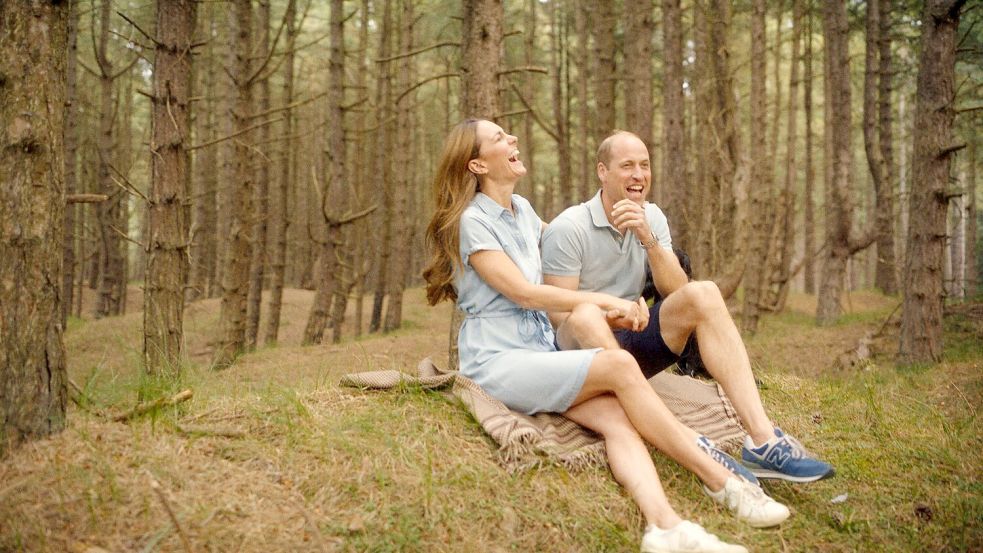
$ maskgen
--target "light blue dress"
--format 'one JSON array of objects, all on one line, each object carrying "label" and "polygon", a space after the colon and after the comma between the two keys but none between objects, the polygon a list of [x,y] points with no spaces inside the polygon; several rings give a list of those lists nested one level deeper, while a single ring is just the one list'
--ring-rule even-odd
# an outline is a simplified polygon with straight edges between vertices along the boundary
[{"label": "light blue dress", "polygon": [[542,284],[542,273],[539,246],[542,222],[527,200],[517,195],[511,196],[514,215],[483,193],[478,193],[462,215],[460,226],[460,255],[465,267],[457,272],[454,284],[458,295],[457,306],[467,314],[459,334],[459,361],[461,373],[474,381],[488,393],[514,410],[528,414],[539,412],[562,412],[567,410],[581,389],[593,358],[600,349],[556,351],[554,332],[544,312],[522,308],[484,282],[469,262],[470,254],[485,250],[502,251],[509,256],[529,282]]}]

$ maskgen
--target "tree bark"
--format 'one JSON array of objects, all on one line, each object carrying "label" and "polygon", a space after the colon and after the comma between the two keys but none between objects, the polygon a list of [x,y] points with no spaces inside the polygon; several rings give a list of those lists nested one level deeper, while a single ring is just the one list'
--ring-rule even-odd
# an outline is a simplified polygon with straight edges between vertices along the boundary
[{"label": "tree bark", "polygon": [[[381,62],[376,85],[376,133],[377,150],[375,170],[377,175],[383,175],[383,208],[378,214],[373,216],[378,227],[382,229],[383,239],[374,260],[375,272],[373,303],[369,326],[369,333],[377,332],[382,329],[384,310],[384,306],[388,284],[391,252],[392,222],[391,217],[393,188],[390,158],[393,146],[392,139],[394,126],[391,122],[392,86],[392,62]],[[379,36],[379,57],[388,58],[393,50],[393,32],[392,1],[388,0],[383,3],[382,31]],[[462,97],[461,112],[468,113]],[[463,72],[464,82],[467,82],[468,74]]]},{"label": "tree bark", "polygon": [[111,0],[103,0],[99,9],[100,28],[96,58],[100,74],[99,133],[98,145],[99,157],[98,172],[101,192],[108,196],[108,200],[100,204],[98,209],[100,241],[100,262],[98,286],[99,299],[97,304],[96,317],[102,317],[120,314],[122,309],[122,289],[125,284],[124,274],[123,247],[119,234],[126,231],[121,225],[122,209],[125,193],[114,181],[111,165],[115,160],[114,120],[115,116],[113,87],[114,69],[108,54],[108,45],[110,29]]},{"label": "tree bark", "polygon": [[615,39],[618,17],[616,2],[607,2],[603,9],[592,10],[589,22],[589,29],[593,38],[593,59],[596,64],[591,80],[594,87],[595,113],[599,135],[605,136],[617,128],[616,107],[616,91],[618,80],[618,73],[616,61],[617,44]]},{"label": "tree bark", "polygon": [[462,112],[465,117],[476,117],[493,118],[499,113],[498,90],[498,75],[501,69],[501,55],[503,36],[504,7],[502,0],[464,0],[461,69],[464,85],[462,93]]},{"label": "tree bark", "polygon": [[251,124],[252,92],[252,8],[250,0],[235,0],[230,17],[230,35],[234,37],[235,64],[232,74],[235,85],[235,96],[232,116],[233,122],[233,131],[236,135],[233,163],[235,178],[231,186],[235,187],[230,199],[229,238],[225,256],[222,280],[222,298],[219,324],[220,328],[219,341],[215,355],[214,364],[219,369],[230,367],[245,346],[246,305],[248,288],[248,270],[253,246],[250,234],[253,217],[252,199],[254,180],[250,165],[252,157],[247,130]]},{"label": "tree bark", "polygon": [[0,110],[0,128],[4,129],[0,154],[0,200],[4,213],[0,226],[0,342],[0,459],[19,444],[60,431],[66,423],[67,379],[62,320],[61,296],[65,205],[63,145],[66,52],[68,48],[69,6],[35,0],[16,2],[0,2]]},{"label": "tree bark", "polygon": [[874,285],[887,295],[895,295],[898,291],[898,272],[894,229],[897,213],[895,198],[897,190],[894,154],[893,119],[891,97],[893,89],[892,81],[895,71],[891,49],[893,28],[891,16],[892,0],[879,0],[880,23],[878,33],[879,66],[880,72],[878,83],[878,139],[882,161],[882,187],[876,190],[876,227],[877,236],[876,240],[877,264]]},{"label": "tree bark", "polygon": [[[256,156],[258,165],[257,178],[254,187],[254,215],[252,232],[253,248],[249,269],[249,282],[245,336],[245,349],[250,351],[255,349],[258,338],[265,268],[267,263],[267,224],[269,216],[270,165],[271,161],[268,156]],[[258,4],[258,20],[257,29],[260,34],[258,48],[259,56],[267,56],[272,47],[270,43],[270,0],[260,0]],[[257,113],[267,113],[271,107],[269,77],[265,75],[254,83],[258,91]],[[264,125],[258,130],[259,142],[265,148],[269,147],[271,125]]]},{"label": "tree bark", "polygon": [[[967,224],[966,235],[966,257],[965,262],[967,274],[966,285],[968,295],[975,296],[980,291],[980,270],[976,253],[978,232],[976,198],[976,171],[978,140],[978,133],[970,133],[966,162],[967,166],[966,175],[966,196],[967,200],[966,213]],[[979,125],[978,119],[974,124]]]},{"label": "tree bark", "polygon": [[[626,82],[621,86],[624,91],[625,120],[627,129],[638,135],[650,149],[650,154],[654,155],[653,112],[654,108],[653,93],[652,42],[655,26],[653,8],[653,0],[641,0],[631,6],[631,16],[625,19],[624,73]],[[664,183],[657,181],[653,185],[650,198],[661,206],[665,198]],[[682,117],[682,112],[677,116]]]},{"label": "tree bark", "polygon": [[673,243],[692,253],[689,243],[690,237],[685,195],[688,191],[687,172],[687,153],[685,139],[685,110],[683,82],[683,42],[681,4],[680,0],[662,0],[662,7],[664,72],[662,81],[663,103],[663,138],[661,146],[664,152],[660,181],[663,188],[662,196],[656,201],[665,212],[672,224]]},{"label": "tree bark", "polygon": [[813,160],[813,101],[812,97],[813,83],[813,72],[812,68],[813,56],[812,42],[813,38],[813,8],[811,0],[806,0],[808,3],[806,12],[807,18],[806,40],[804,58],[803,106],[805,129],[804,135],[805,143],[803,206],[803,279],[805,292],[809,294],[816,294],[815,241],[816,228],[815,215],[815,172]]},{"label": "tree bark", "polygon": [[756,332],[764,277],[764,269],[767,265],[768,239],[770,232],[769,217],[771,200],[770,196],[769,157],[766,152],[767,139],[766,103],[767,57],[765,23],[766,9],[764,0],[754,0],[752,4],[751,31],[750,154],[751,158],[750,195],[750,211],[755,214],[751,224],[749,256],[750,262],[744,274],[744,299],[741,319],[743,332],[752,335]]},{"label": "tree bark", "polygon": [[908,235],[908,252],[905,269],[899,356],[904,363],[933,362],[941,360],[943,350],[942,313],[944,294],[941,275],[946,226],[947,193],[952,153],[952,125],[954,117],[954,73],[957,35],[962,0],[926,0],[922,20],[921,52],[917,81],[910,209],[910,225]]},{"label": "tree bark", "polygon": [[826,212],[827,216],[826,229],[827,252],[822,273],[817,308],[817,324],[829,325],[835,322],[842,310],[840,302],[846,275],[848,258],[871,243],[873,236],[862,239],[851,235],[852,216],[854,208],[851,187],[853,154],[851,140],[851,101],[849,60],[847,47],[849,30],[845,3],[841,1],[830,1],[823,4],[823,20],[828,89],[826,118],[830,134],[826,138],[830,156],[830,171],[828,183]]},{"label": "tree bark", "polygon": [[180,374],[183,334],[184,288],[189,274],[189,223],[185,207],[188,201],[190,155],[185,148],[190,130],[192,79],[192,48],[198,4],[195,0],[174,0],[157,4],[157,10],[152,107],[152,127],[150,147],[152,180],[148,198],[149,235],[144,237],[148,250],[145,288],[143,353],[146,371],[151,374],[174,376]]},{"label": "tree bark", "polygon": [[[279,163],[279,177],[275,183],[270,198],[270,291],[266,324],[264,332],[264,344],[268,346],[276,345],[281,320],[282,300],[286,272],[288,219],[287,214],[288,192],[293,178],[292,167],[292,159],[294,155],[294,141],[291,137],[294,131],[292,110],[288,108],[283,113],[283,120],[281,127],[284,137]],[[294,86],[294,49],[298,32],[296,25],[296,0],[288,0],[284,17],[286,24],[286,47],[281,95],[281,102],[288,107],[293,102]]]},{"label": "tree bark", "polygon": [[[77,43],[79,16],[77,0],[68,0],[68,28],[65,89],[64,132],[64,178],[66,195],[78,192],[77,175],[78,126],[77,93]],[[67,324],[67,318],[72,308],[73,302],[75,267],[75,238],[78,207],[73,204],[68,204],[65,209],[63,247],[61,302],[62,312],[61,322],[64,328]]]}]

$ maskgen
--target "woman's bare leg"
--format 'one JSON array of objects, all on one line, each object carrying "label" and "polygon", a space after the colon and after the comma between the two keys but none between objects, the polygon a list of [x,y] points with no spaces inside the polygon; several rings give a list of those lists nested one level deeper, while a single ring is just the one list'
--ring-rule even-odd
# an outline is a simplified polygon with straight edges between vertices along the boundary
[{"label": "woman's bare leg", "polygon": [[648,525],[654,524],[662,529],[672,528],[682,520],[669,503],[647,447],[629,420],[615,396],[608,394],[589,399],[573,407],[564,414],[567,418],[604,436],[609,466],[616,480],[629,492],[641,511]]},{"label": "woman's bare leg", "polygon": [[582,389],[573,403],[575,407],[598,396],[609,395],[616,398],[631,424],[645,440],[695,474],[714,492],[723,488],[726,480],[732,476],[728,470],[716,462],[697,446],[694,432],[678,421],[662,400],[648,384],[631,354],[623,350],[605,350],[597,353],[590,367]]}]

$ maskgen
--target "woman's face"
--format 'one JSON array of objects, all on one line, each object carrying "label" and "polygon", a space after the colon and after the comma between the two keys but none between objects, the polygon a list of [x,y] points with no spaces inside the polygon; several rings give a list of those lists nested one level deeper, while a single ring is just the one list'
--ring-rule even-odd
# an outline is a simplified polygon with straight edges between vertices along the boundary
[{"label": "woman's face", "polygon": [[528,172],[519,158],[516,137],[508,134],[498,125],[489,121],[483,120],[478,122],[476,132],[479,148],[478,158],[469,161],[469,169],[477,175],[489,178],[496,181],[516,180]]}]

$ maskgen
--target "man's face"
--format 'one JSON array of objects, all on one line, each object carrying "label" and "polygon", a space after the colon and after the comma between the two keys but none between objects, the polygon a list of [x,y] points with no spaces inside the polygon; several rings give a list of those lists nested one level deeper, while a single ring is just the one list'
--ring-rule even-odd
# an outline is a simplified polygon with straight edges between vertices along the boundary
[{"label": "man's face", "polygon": [[610,160],[608,164],[598,163],[597,172],[602,188],[603,193],[612,204],[627,198],[641,205],[645,200],[651,186],[651,171],[649,155],[645,144],[638,138],[629,134],[614,136],[610,151]]}]

